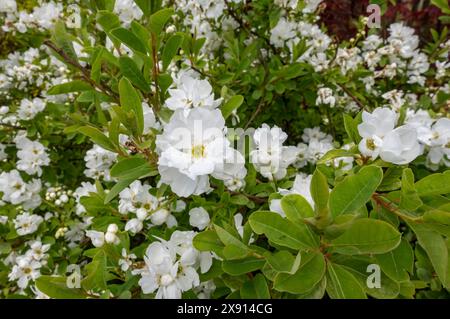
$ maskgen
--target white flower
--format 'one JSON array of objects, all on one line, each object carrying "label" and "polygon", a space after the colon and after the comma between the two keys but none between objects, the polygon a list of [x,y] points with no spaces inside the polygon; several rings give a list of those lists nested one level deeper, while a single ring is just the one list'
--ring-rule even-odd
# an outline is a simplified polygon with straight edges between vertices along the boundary
[{"label": "white flower", "polygon": [[295,24],[289,21],[288,21],[283,17],[281,17],[278,22],[276,26],[270,30],[271,34],[270,37],[270,41],[275,47],[280,48],[284,47],[286,41],[290,40],[296,37],[297,35],[295,31]]},{"label": "white flower", "polygon": [[125,231],[129,231],[130,233],[134,235],[141,231],[143,228],[143,222],[137,218],[133,218],[128,221],[127,222],[125,226]]},{"label": "white flower", "polygon": [[19,288],[24,289],[28,286],[29,281],[37,279],[40,275],[41,263],[29,257],[25,256],[19,256],[16,260],[16,264],[12,269],[8,276],[9,281],[18,280],[17,284]]},{"label": "white flower", "polygon": [[201,80],[190,76],[186,73],[183,73],[178,80],[177,88],[168,90],[170,97],[164,102],[169,109],[174,110],[180,109],[184,110],[184,114],[187,115],[190,109],[198,107],[209,109],[214,109],[218,107],[222,101],[222,99],[215,100],[213,91],[211,86],[207,80]]},{"label": "white flower", "polygon": [[92,243],[95,247],[101,247],[104,245],[105,241],[105,234],[102,232],[93,230],[90,230],[86,231],[86,236],[90,238]]},{"label": "white flower", "polygon": [[323,0],[305,0],[305,3],[306,5],[302,11],[304,13],[314,13],[319,5]]},{"label": "white flower", "polygon": [[50,162],[50,158],[46,151],[47,149],[40,143],[36,141],[32,141],[27,138],[24,135],[20,134],[14,140],[18,149],[17,156],[19,159],[16,164],[17,169],[24,171],[28,174],[32,175],[37,173],[39,177],[42,173],[42,166],[48,166]]},{"label": "white flower", "polygon": [[130,267],[133,263],[133,260],[136,259],[136,255],[132,253],[131,254],[127,254],[127,252],[125,248],[122,248],[122,253],[121,251],[122,258],[119,259],[118,264],[121,268],[122,271],[126,272]]},{"label": "white flower", "polygon": [[[151,293],[156,291],[156,299],[180,299],[182,292],[187,291],[195,287],[199,286],[200,283],[198,274],[196,270],[198,267],[202,268],[202,257],[205,253],[199,253],[192,245],[192,239],[195,234],[194,232],[183,232],[177,231],[172,234],[170,241],[154,242],[150,244],[146,251],[144,258],[146,266],[139,272],[142,276],[139,283],[144,293]],[[202,269],[206,272],[211,265]],[[206,254],[211,258],[211,253]]]},{"label": "white flower", "polygon": [[27,251],[26,256],[30,257],[37,261],[40,261],[47,258],[48,256],[49,255],[45,253],[50,249],[51,244],[42,244],[42,242],[38,240],[32,242],[30,246],[31,249]]},{"label": "white flower", "polygon": [[16,231],[19,236],[22,236],[27,235],[33,233],[38,229],[39,225],[43,222],[43,218],[41,216],[33,214],[31,215],[27,212],[26,212],[19,215],[18,214],[14,220],[13,220]]},{"label": "white flower", "polygon": [[201,230],[205,229],[209,224],[210,222],[210,218],[208,212],[202,207],[197,207],[190,210],[189,213],[190,218],[189,219],[189,224],[193,227],[195,227]]},{"label": "white flower", "polygon": [[285,177],[287,172],[287,167],[295,161],[299,150],[293,146],[283,146],[284,141],[287,139],[287,134],[282,131],[279,127],[275,126],[271,129],[267,124],[263,124],[262,127],[257,129],[253,135],[256,146],[256,149],[250,152],[251,161],[255,167],[256,170],[260,172],[263,176],[271,180],[276,179],[281,179]]},{"label": "white flower", "polygon": [[333,92],[330,88],[324,87],[325,88],[320,88],[317,93],[316,105],[324,104],[329,106],[334,108],[336,100],[334,96],[333,97]]},{"label": "white flower", "polygon": [[361,137],[363,138],[359,144],[359,151],[365,156],[369,156],[375,159],[378,157],[381,148],[383,144],[383,139],[385,135],[393,130],[397,122],[398,116],[394,111],[388,108],[377,108],[371,114],[363,110],[362,118],[363,122],[358,125],[358,131]]},{"label": "white flower", "polygon": [[80,201],[82,197],[86,197],[90,195],[90,193],[96,193],[97,191],[96,186],[93,184],[89,182],[82,182],[80,186],[75,190],[74,195],[77,204],[76,207],[76,215],[80,215],[86,211],[85,207],[80,203]]},{"label": "white flower", "polygon": [[404,93],[400,90],[395,89],[390,91],[383,94],[382,97],[390,102],[390,104],[391,108],[395,111],[399,111],[401,107],[405,104],[405,100],[403,98]]},{"label": "white flower", "polygon": [[34,118],[38,113],[44,110],[45,106],[45,104],[43,100],[39,98],[34,98],[32,101],[27,99],[22,99],[19,107],[17,111],[18,117],[22,120],[30,120]]},{"label": "white flower", "polygon": [[423,149],[418,142],[417,137],[417,133],[412,127],[408,127],[406,124],[395,129],[390,132],[384,137],[381,149],[379,154],[381,159],[387,162],[393,163],[399,165],[407,164],[414,160],[418,156],[423,153]]},{"label": "white flower", "polygon": [[96,179],[99,178],[103,178],[107,181],[111,180],[109,173],[109,169],[116,160],[117,154],[110,151],[104,149],[98,145],[94,145],[91,149],[87,151],[84,159],[86,163],[86,169],[83,173],[88,177]]},{"label": "white flower", "polygon": [[128,187],[121,191],[119,195],[120,200],[119,203],[119,211],[122,215],[130,212],[134,212],[136,213],[139,208],[141,208],[148,212],[152,210],[156,209],[158,202],[157,198],[149,193],[151,186],[147,184],[143,184],[138,180],[136,180]]},{"label": "white flower", "polygon": [[133,0],[116,0],[115,2],[114,9],[114,13],[118,14],[119,18],[125,25],[129,25],[134,20],[140,20],[143,15],[143,13]]},{"label": "white flower", "polygon": [[9,172],[2,172],[0,175],[0,190],[3,194],[2,200],[9,202],[14,205],[21,204],[24,209],[33,209],[41,204],[41,198],[39,194],[41,189],[41,181],[37,179],[34,179],[27,183],[25,183],[17,170],[14,170]]},{"label": "white flower", "polygon": [[198,195],[209,191],[209,175],[219,179],[226,179],[228,171],[236,165],[244,166],[244,157],[231,147],[229,142],[225,135],[225,122],[220,110],[208,110],[201,108],[195,108],[185,117],[183,110],[177,110],[172,116],[169,123],[164,128],[163,133],[157,136],[156,141],[157,150],[160,155],[158,163],[158,167],[161,177],[161,182],[170,185],[173,192],[179,196],[186,197],[193,194]]}]

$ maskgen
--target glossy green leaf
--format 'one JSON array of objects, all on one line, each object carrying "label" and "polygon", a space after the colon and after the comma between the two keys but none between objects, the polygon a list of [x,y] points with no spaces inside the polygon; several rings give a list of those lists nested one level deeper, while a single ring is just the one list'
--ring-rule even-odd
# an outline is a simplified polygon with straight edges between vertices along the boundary
[{"label": "glossy green leaf", "polygon": [[329,262],[327,265],[326,278],[327,276],[327,284],[326,291],[330,298],[335,299],[366,299],[367,297],[363,288],[358,280],[354,277],[355,276],[343,267],[339,265]]},{"label": "glossy green leaf", "polygon": [[318,238],[305,224],[295,224],[285,219],[276,213],[264,211],[259,211],[252,214],[249,219],[250,225],[255,233],[260,234],[265,234],[269,240],[279,245],[295,249],[304,249],[318,247]]},{"label": "glossy green leaf", "polygon": [[366,218],[362,218],[353,222],[347,230],[340,236],[330,242],[330,246],[333,247],[334,251],[339,253],[348,255],[361,254],[382,254],[391,251],[399,245],[401,238],[401,234],[391,225],[384,221]]},{"label": "glossy green leaf", "polygon": [[302,260],[296,272],[292,275],[284,273],[281,273],[276,276],[274,283],[274,288],[279,291],[289,292],[295,294],[301,294],[309,291],[317,284],[321,281],[325,273],[326,266],[324,256],[318,252],[308,252],[302,254]]},{"label": "glossy green leaf", "polygon": [[355,175],[346,177],[343,181],[337,184],[331,192],[329,202],[330,210],[333,217],[347,213],[352,213],[363,206],[371,197],[381,182],[383,175],[381,168],[374,166],[368,166],[363,168],[357,173]]}]

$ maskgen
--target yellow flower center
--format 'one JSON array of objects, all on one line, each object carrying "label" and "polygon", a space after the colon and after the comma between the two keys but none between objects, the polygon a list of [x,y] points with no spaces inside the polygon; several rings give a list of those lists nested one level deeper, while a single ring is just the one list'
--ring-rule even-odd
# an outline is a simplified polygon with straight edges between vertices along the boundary
[{"label": "yellow flower center", "polygon": [[373,151],[374,149],[375,151],[376,146],[373,139],[367,139],[366,144],[367,148]]},{"label": "yellow flower center", "polygon": [[201,158],[205,156],[205,146],[203,145],[197,145],[193,147],[192,146],[191,153],[192,157],[196,159],[197,159]]}]

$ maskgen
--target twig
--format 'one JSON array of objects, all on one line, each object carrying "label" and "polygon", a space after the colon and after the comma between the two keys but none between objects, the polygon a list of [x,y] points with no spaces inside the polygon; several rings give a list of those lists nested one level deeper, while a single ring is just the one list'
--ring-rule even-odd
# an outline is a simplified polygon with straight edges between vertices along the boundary
[{"label": "twig", "polygon": [[355,96],[344,86],[340,84],[337,85],[348,95],[355,101],[362,110],[366,110],[366,108],[362,102]]},{"label": "twig", "polygon": [[116,102],[119,102],[119,96],[107,86],[102,83],[98,83],[91,79],[91,75],[89,70],[81,65],[76,61],[71,58],[64,50],[58,47],[52,42],[49,40],[44,40],[44,44],[56,52],[60,56],[62,57],[67,64],[72,66],[81,71],[83,79],[89,83],[93,87],[98,89],[102,92],[109,96],[114,98]]},{"label": "twig", "polygon": [[420,222],[422,219],[419,217],[415,217],[409,216],[403,213],[396,207],[391,204],[393,203],[389,201],[379,194],[376,193],[372,195],[372,199],[379,205],[398,216],[404,219],[415,222]]},{"label": "twig", "polygon": [[228,1],[229,0],[224,0],[225,4],[226,4],[227,10],[231,17],[238,23],[241,28],[245,30],[249,33],[257,37],[258,38],[262,38],[270,48],[274,54],[278,53],[276,48],[270,43],[270,40],[254,31],[249,28],[245,23],[236,13],[233,9]]}]

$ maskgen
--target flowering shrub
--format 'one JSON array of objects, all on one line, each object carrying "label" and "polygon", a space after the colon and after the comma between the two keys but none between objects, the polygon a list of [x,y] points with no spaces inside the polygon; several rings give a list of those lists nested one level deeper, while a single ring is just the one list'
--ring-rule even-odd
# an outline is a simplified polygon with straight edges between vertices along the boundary
[{"label": "flowering shrub", "polygon": [[[318,0],[228,0],[206,1],[178,0],[29,1],[1,0],[0,9],[1,36],[13,45],[1,48],[0,73],[0,296],[4,298],[387,298],[448,298],[450,289],[450,123],[450,72],[448,31],[429,30],[434,41],[421,44],[414,30],[401,21],[390,24],[385,35],[368,26],[369,17],[356,20],[357,36],[338,43],[318,21],[325,4]],[[450,11],[445,1],[434,1],[446,18]]]}]

